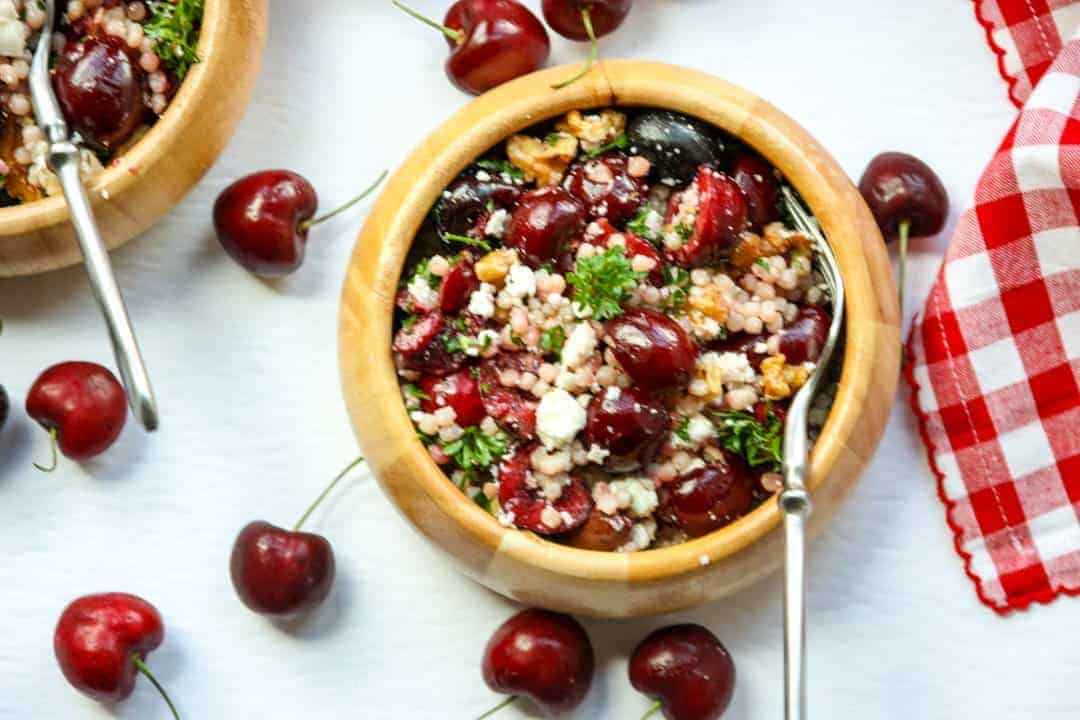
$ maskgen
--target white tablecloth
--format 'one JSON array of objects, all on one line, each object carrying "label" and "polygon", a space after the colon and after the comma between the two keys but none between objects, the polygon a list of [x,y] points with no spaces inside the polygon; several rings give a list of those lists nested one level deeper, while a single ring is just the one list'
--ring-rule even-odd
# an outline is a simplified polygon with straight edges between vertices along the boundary
[{"label": "white tablecloth", "polygon": [[[487,636],[515,607],[464,578],[414,534],[362,472],[313,518],[312,527],[332,538],[340,574],[327,606],[306,622],[283,630],[249,613],[235,597],[227,573],[228,550],[239,527],[255,518],[289,524],[357,449],[341,402],[336,355],[337,304],[342,274],[364,211],[340,217],[314,231],[302,271],[279,283],[258,282],[228,259],[212,237],[209,209],[218,191],[239,174],[270,166],[294,168],[314,181],[326,209],[365,186],[382,167],[394,167],[425,134],[468,100],[443,77],[445,42],[379,0],[273,0],[270,41],[252,105],[232,142],[206,179],[153,230],[113,255],[156,385],[163,416],[161,432],[147,437],[131,422],[110,452],[81,466],[67,460],[54,475],[40,475],[30,464],[47,456],[48,438],[20,411],[27,389],[39,371],[58,360],[87,359],[112,364],[105,334],[80,268],[0,283],[0,377],[16,406],[0,445],[0,718],[109,718],[111,713],[66,687],[53,658],[51,636],[58,613],[76,595],[107,590],[133,591],[155,603],[167,621],[166,643],[149,660],[187,718],[470,718],[496,701],[480,679],[479,658]],[[817,718],[1074,718],[1080,681],[1080,601],[1065,599],[1004,620],[980,606],[955,554],[902,392],[880,452],[832,527],[810,550],[810,701]],[[873,153],[895,149],[915,152],[936,168],[959,205],[1014,116],[969,2],[926,0],[893,3],[846,0],[640,0],[624,28],[601,47],[604,55],[666,60],[722,75],[769,98],[809,128],[856,178]],[[780,583],[775,577],[733,597],[677,618],[709,625],[731,649],[740,677],[729,719],[781,717]],[[648,706],[626,681],[625,657],[646,632],[676,617],[587,624],[599,656],[596,683],[578,718],[634,718]],[[945,240],[915,241],[908,297],[925,296]],[[141,720],[168,716],[151,687],[142,680],[132,700],[115,710],[115,717]],[[554,39],[554,61],[581,59],[585,48]],[[439,14],[448,2],[416,0],[416,6]],[[512,707],[502,717],[527,716]]]}]

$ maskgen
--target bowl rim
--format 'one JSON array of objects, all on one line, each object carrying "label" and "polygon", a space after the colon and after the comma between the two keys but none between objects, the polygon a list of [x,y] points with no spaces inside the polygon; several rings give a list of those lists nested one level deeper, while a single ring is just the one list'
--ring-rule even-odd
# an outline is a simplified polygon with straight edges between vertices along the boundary
[{"label": "bowl rim", "polygon": [[[192,66],[166,110],[135,143],[121,153],[116,154],[102,172],[85,185],[92,203],[102,198],[109,199],[115,198],[140,181],[140,169],[150,167],[159,160],[179,134],[195,104],[194,100],[202,96],[213,76],[204,70],[217,55],[216,49],[226,40],[225,36],[228,24],[225,20],[226,5],[237,0],[205,0],[202,23],[197,51],[200,61]],[[0,244],[6,236],[36,231],[64,222],[70,217],[63,195],[58,194],[29,202],[0,208]]]},{"label": "bowl rim", "polygon": [[[870,389],[871,372],[854,373],[856,365],[875,361],[859,341],[879,344],[882,325],[898,335],[899,319],[892,279],[871,283],[869,263],[877,273],[888,260],[878,234],[877,249],[862,238],[878,231],[863,221],[870,215],[847,177],[827,152],[795,122],[756,95],[710,75],[679,66],[636,60],[603,60],[587,76],[564,90],[540,92],[576,66],[552,68],[518,79],[485,94],[450,117],[416,149],[388,182],[358,239],[344,282],[339,333],[339,363],[351,421],[384,491],[411,523],[425,530],[405,509],[384,476],[391,463],[411,469],[422,492],[468,539],[525,564],[553,574],[597,581],[656,583],[672,577],[699,572],[746,549],[778,527],[781,515],[776,503],[768,500],[729,526],[680,544],[630,553],[585,550],[563,545],[526,531],[506,527],[464,495],[442,471],[420,442],[403,403],[390,355],[394,291],[416,232],[440,193],[470,162],[514,133],[574,109],[643,105],[680,112],[699,118],[754,148],[785,175],[834,242],[849,241],[853,247],[836,248],[848,293],[874,299],[863,306],[853,302],[847,309],[842,375],[833,406],[811,454],[807,486],[812,493],[831,482],[840,495],[855,479],[830,478],[830,471],[844,453],[866,460],[878,438],[873,438],[868,449],[847,447]],[[392,438],[405,426],[413,441],[388,450],[360,418],[367,409],[356,404],[352,396],[393,404],[393,409],[378,416],[379,433]],[[368,344],[362,361],[350,356],[361,348],[347,347],[357,326]],[[368,293],[371,303],[358,315],[348,302],[355,293]],[[762,109],[761,115],[748,111],[748,106]],[[360,267],[374,259],[374,267]]]}]

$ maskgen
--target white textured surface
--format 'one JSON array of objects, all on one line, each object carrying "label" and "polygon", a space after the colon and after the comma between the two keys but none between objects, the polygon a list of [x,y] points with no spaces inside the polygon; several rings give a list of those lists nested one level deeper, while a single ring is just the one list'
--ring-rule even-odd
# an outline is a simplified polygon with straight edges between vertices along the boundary
[{"label": "white textured surface", "polygon": [[[47,439],[20,412],[26,389],[43,367],[66,358],[111,362],[103,330],[79,269],[0,283],[0,377],[17,407],[0,443],[0,718],[18,720],[114,716],[66,687],[52,659],[51,632],[62,606],[80,593],[119,589],[141,594],[159,606],[167,622],[167,642],[149,660],[187,718],[469,718],[495,701],[479,678],[479,656],[488,635],[515,608],[465,579],[406,527],[366,476],[348,482],[311,524],[333,540],[339,563],[338,583],[326,607],[306,622],[284,631],[252,615],[235,598],[227,575],[227,555],[236,531],[253,518],[289,523],[356,449],[340,398],[335,348],[339,284],[362,211],[315,230],[305,268],[277,285],[258,282],[228,260],[212,238],[208,210],[217,192],[237,174],[269,166],[290,167],[312,178],[327,208],[367,184],[380,168],[394,166],[421,137],[467,100],[443,79],[444,41],[376,0],[274,0],[270,44],[253,103],[235,139],[207,178],[155,230],[113,255],[157,386],[164,417],[161,433],[147,438],[131,423],[110,453],[81,467],[67,461],[51,476],[38,475],[29,464],[47,455]],[[811,548],[810,627],[811,703],[817,718],[1073,718],[1080,681],[1078,600],[1065,599],[1004,620],[980,606],[955,554],[902,394],[881,450],[865,478],[826,535]],[[892,148],[914,151],[935,167],[960,203],[1014,115],[968,2],[931,0],[892,3],[845,0],[641,0],[622,32],[602,44],[605,55],[668,60],[720,74],[773,100],[811,130],[855,177],[874,153]],[[780,584],[775,577],[721,603],[679,617],[708,624],[730,648],[739,667],[738,689],[729,719],[781,717]],[[633,718],[648,705],[625,681],[625,656],[646,632],[675,618],[589,623],[600,671],[580,718]],[[909,297],[924,296],[938,262],[941,241],[916,241]],[[153,690],[142,681],[132,700],[112,712],[125,720],[167,717]],[[555,39],[555,61],[580,58],[584,49]],[[439,13],[447,2],[415,0],[420,8]]]}]

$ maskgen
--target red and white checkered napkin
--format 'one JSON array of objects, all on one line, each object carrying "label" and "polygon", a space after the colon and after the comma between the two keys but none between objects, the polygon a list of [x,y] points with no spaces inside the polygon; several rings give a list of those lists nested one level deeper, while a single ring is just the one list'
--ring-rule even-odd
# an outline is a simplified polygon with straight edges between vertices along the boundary
[{"label": "red and white checkered napkin", "polygon": [[1060,593],[1080,594],[1080,171],[1080,36],[1066,43],[1028,97],[1017,120],[977,184],[973,206],[963,213],[920,320],[912,329],[908,347],[911,356],[907,374],[914,390],[912,400],[960,554],[982,600],[999,613],[1052,599]]}]

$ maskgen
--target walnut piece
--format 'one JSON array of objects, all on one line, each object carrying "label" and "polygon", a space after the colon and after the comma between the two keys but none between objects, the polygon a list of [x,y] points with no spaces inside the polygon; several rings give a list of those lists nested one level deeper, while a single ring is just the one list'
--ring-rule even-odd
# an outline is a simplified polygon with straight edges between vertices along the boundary
[{"label": "walnut piece", "polygon": [[627,119],[625,114],[609,109],[604,109],[598,113],[586,115],[577,110],[571,111],[560,121],[556,125],[556,129],[564,133],[568,133],[581,140],[584,149],[591,150],[613,141],[625,131]]},{"label": "walnut piece", "polygon": [[782,353],[765,359],[760,366],[763,379],[763,388],[766,399],[773,400],[780,400],[788,397],[804,385],[809,376],[809,371],[801,365],[786,365],[786,358]]},{"label": "walnut piece", "polygon": [[499,287],[503,285],[506,276],[511,266],[517,262],[517,255],[514,249],[506,248],[490,252],[480,259],[475,266],[475,273],[480,281]]},{"label": "walnut piece", "polygon": [[758,259],[777,255],[784,255],[793,249],[810,255],[813,247],[813,240],[805,235],[785,228],[782,223],[775,222],[765,226],[762,236],[748,231],[741,234],[740,241],[734,248],[731,258],[731,264],[736,270],[744,271],[750,268]]},{"label": "walnut piece", "polygon": [[574,137],[564,133],[558,133],[544,140],[524,135],[514,135],[506,142],[506,151],[510,163],[521,170],[525,175],[527,180],[536,181],[541,187],[557,185],[563,179],[563,174],[570,163],[577,156],[578,140]]}]

